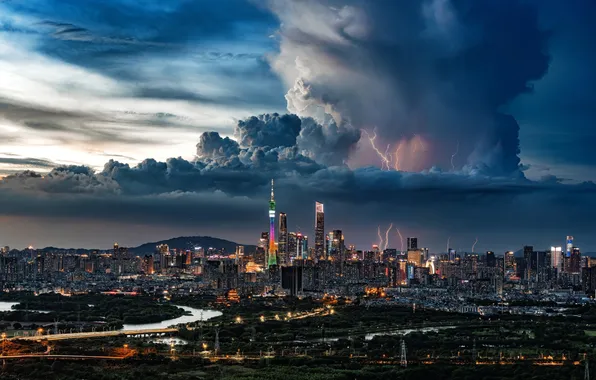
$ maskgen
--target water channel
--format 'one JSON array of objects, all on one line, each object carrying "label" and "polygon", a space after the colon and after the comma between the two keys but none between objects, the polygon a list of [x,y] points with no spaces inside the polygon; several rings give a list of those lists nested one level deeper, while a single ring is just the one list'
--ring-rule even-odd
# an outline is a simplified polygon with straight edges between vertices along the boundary
[{"label": "water channel", "polygon": [[[222,315],[222,313],[218,311],[197,309],[186,306],[174,305],[191,314],[176,318],[154,323],[136,324],[124,324],[122,330],[134,330],[155,329],[166,328],[173,325],[190,323],[201,320],[207,320]],[[18,302],[4,302],[0,301],[0,312],[9,311],[15,311],[11,307],[20,303]],[[32,312],[36,312],[47,313],[47,311],[38,311],[28,310]]]}]

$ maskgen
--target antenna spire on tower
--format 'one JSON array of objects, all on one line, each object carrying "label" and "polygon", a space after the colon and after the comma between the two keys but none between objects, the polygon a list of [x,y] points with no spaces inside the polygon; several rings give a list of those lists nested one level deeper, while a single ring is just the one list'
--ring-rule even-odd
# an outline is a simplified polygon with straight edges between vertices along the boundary
[{"label": "antenna spire on tower", "polygon": [[274,181],[275,180],[271,179],[271,201],[274,201]]}]

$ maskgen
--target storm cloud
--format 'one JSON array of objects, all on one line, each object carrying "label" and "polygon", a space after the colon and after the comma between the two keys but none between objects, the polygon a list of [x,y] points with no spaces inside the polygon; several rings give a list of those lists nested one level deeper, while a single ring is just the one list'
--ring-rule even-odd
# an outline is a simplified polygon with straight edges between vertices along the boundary
[{"label": "storm cloud", "polygon": [[[538,80],[548,71],[549,59],[547,51],[548,33],[539,27],[536,8],[525,1],[464,1],[430,0],[421,2],[348,0],[310,0],[294,1],[270,0],[269,7],[282,23],[279,31],[280,53],[271,57],[272,67],[284,80],[289,89],[286,95],[288,110],[302,116],[322,117],[326,114],[332,115],[337,122],[347,122],[355,128],[378,132],[377,142],[383,151],[388,143],[396,149],[401,142],[424,141],[425,157],[411,157],[418,147],[402,149],[400,169],[417,170],[437,165],[450,170],[452,156],[457,149],[454,165],[457,170],[467,164],[492,175],[519,175],[519,126],[513,117],[503,114],[500,108],[521,94],[532,91],[532,81]],[[361,140],[361,149],[369,149],[367,141]],[[358,156],[352,160],[358,164]]]}]

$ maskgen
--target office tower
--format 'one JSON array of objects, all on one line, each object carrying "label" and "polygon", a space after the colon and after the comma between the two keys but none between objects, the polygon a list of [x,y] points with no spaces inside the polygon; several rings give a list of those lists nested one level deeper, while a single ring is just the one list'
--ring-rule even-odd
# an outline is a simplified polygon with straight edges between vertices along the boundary
[{"label": "office tower", "polygon": [[455,262],[456,258],[456,251],[453,249],[449,248],[448,251],[448,261],[451,262]]},{"label": "office tower", "polygon": [[408,250],[407,255],[407,259],[408,263],[418,266],[422,266],[423,260],[422,252],[418,250]]},{"label": "office tower", "polygon": [[407,250],[416,250],[418,249],[417,238],[415,237],[408,237],[407,240]]},{"label": "office tower", "polygon": [[298,266],[289,266],[285,267],[282,267],[281,276],[281,285],[283,289],[289,290],[291,295],[295,296],[301,292],[302,288],[303,268]]},{"label": "office tower", "polygon": [[552,268],[556,268],[559,272],[561,271],[562,261],[562,247],[553,247],[555,246],[551,247],[551,266]]},{"label": "office tower", "polygon": [[304,235],[303,235],[299,232],[297,235],[297,245],[296,258],[299,259],[304,259],[304,260],[308,258],[308,237]]},{"label": "office tower", "polygon": [[269,218],[270,222],[269,235],[269,245],[267,263],[268,267],[272,266],[277,265],[277,251],[275,241],[275,208],[276,204],[274,198],[274,182],[272,178],[271,183],[271,196],[269,204]]},{"label": "office tower", "polygon": [[269,241],[269,232],[262,232],[260,237],[258,246],[255,259],[255,262],[260,265],[266,266],[267,264],[267,253]]},{"label": "office tower", "polygon": [[153,255],[145,255],[144,258],[144,270],[147,275],[151,275],[154,274],[154,259]]},{"label": "office tower", "polygon": [[580,273],[581,263],[581,253],[579,248],[573,246],[569,262],[569,268],[568,273],[572,273],[575,274]]},{"label": "office tower", "polygon": [[495,267],[496,265],[496,259],[495,255],[493,251],[487,251],[486,254],[486,266],[489,267]]},{"label": "office tower", "polygon": [[297,240],[297,233],[295,232],[290,232],[288,233],[287,244],[287,250],[289,258],[293,259],[294,258],[298,256],[297,245],[298,241]]},{"label": "office tower", "polygon": [[316,202],[316,207],[315,230],[315,253],[316,259],[325,258],[325,244],[324,221],[324,206],[322,203]]},{"label": "office tower", "polygon": [[531,281],[530,280],[532,276],[532,260],[533,246],[524,246],[523,250],[524,268],[523,278],[527,281]]},{"label": "office tower", "polygon": [[572,252],[573,246],[573,240],[574,240],[573,236],[567,236],[566,239],[566,257],[570,257]]},{"label": "office tower", "polygon": [[287,219],[287,215],[282,212],[279,215],[279,222],[278,251],[281,263],[281,264],[285,264],[289,263],[291,254],[290,256],[288,249],[288,240]]},{"label": "office tower", "polygon": [[342,258],[344,249],[344,239],[343,234],[341,230],[334,230],[329,232],[327,236],[327,258],[331,258],[335,260],[339,260]]}]

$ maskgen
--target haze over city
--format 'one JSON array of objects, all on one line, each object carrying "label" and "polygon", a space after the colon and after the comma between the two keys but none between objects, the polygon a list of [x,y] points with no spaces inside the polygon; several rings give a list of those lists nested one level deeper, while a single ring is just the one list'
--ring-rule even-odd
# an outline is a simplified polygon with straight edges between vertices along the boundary
[{"label": "haze over city", "polygon": [[415,2],[343,0],[265,1],[94,1],[0,1],[0,244],[17,248],[46,246],[108,248],[116,241],[127,246],[184,235],[208,235],[253,245],[268,227],[267,211],[271,179],[275,179],[277,210],[287,213],[289,229],[313,235],[316,200],[325,204],[326,228],[343,230],[346,242],[368,250],[392,224],[389,247],[400,249],[399,229],[403,236],[415,236],[433,252],[445,252],[448,246],[463,251],[484,251],[518,250],[527,244],[543,249],[563,245],[568,234],[584,252],[596,251],[596,177],[594,76],[596,56],[592,51],[595,9],[591,1],[429,1]]}]

